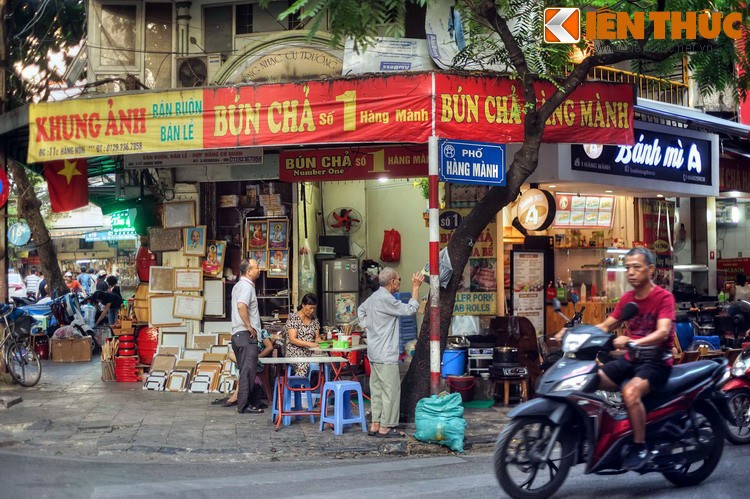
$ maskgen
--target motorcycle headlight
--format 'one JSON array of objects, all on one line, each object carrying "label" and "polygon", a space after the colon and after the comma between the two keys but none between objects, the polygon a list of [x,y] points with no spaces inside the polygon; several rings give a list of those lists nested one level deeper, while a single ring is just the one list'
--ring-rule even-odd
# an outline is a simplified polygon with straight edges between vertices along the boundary
[{"label": "motorcycle headlight", "polygon": [[597,373],[588,373],[590,374],[581,375],[569,378],[564,380],[557,385],[554,389],[555,392],[562,391],[573,390],[573,391],[582,389],[585,386],[595,377],[597,376]]},{"label": "motorcycle headlight", "polygon": [[746,359],[738,358],[733,364],[731,372],[733,376],[740,376],[744,375],[748,367],[747,361]]},{"label": "motorcycle headlight", "polygon": [[583,343],[588,340],[591,334],[585,333],[567,333],[564,338],[562,348],[563,352],[576,352]]}]

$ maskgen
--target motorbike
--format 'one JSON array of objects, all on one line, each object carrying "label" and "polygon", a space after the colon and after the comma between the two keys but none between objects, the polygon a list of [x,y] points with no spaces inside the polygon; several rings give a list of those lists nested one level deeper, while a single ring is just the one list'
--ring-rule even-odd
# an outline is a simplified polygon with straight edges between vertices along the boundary
[{"label": "motorbike", "polygon": [[726,429],[726,439],[732,443],[740,445],[750,443],[750,348],[744,350],[735,361],[731,369],[732,379],[721,388],[727,395],[729,405],[735,416],[732,420],[727,422]]},{"label": "motorbike", "polygon": [[[598,390],[599,357],[614,350],[613,336],[594,326],[582,324],[579,312],[572,321],[563,315],[558,302],[554,304],[557,313],[565,318],[567,330],[562,341],[563,357],[544,373],[536,386],[537,397],[514,408],[508,415],[511,421],[500,434],[494,450],[493,463],[497,480],[504,491],[514,498],[532,499],[551,496],[562,486],[572,466],[584,463],[586,474],[610,475],[626,473],[622,461],[632,440],[632,429],[625,409],[617,396]],[[726,358],[675,366],[666,385],[643,399],[647,412],[647,441],[650,451],[648,462],[638,473],[658,472],[675,485],[682,486],[698,485],[713,472],[723,453],[725,428],[723,419],[732,420],[733,416],[721,387],[730,377]],[[657,347],[638,347],[631,343],[629,349],[633,358],[643,358],[657,351]],[[638,315],[638,306],[633,302],[625,306],[619,324]]]}]

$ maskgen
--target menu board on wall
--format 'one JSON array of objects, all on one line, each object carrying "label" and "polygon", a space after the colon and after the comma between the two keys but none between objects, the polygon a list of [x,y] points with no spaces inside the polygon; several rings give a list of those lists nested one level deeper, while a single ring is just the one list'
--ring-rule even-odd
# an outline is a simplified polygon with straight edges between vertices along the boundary
[{"label": "menu board on wall", "polygon": [[534,326],[537,335],[543,335],[545,330],[545,315],[544,260],[544,253],[529,251],[513,251],[512,258],[512,307],[514,315],[528,318]]},{"label": "menu board on wall", "polygon": [[[474,243],[472,254],[464,271],[464,278],[462,286],[456,296],[454,308],[454,315],[470,315],[474,316],[487,315],[496,315],[497,287],[498,282],[495,240],[496,232],[496,226],[493,220],[482,232]],[[446,247],[451,238],[453,233],[460,224],[464,216],[469,213],[470,209],[459,208],[440,211],[440,249]]]},{"label": "menu board on wall", "polygon": [[615,196],[609,196],[564,194],[555,194],[557,209],[553,228],[567,228],[588,229],[611,228],[612,224],[615,205]]}]

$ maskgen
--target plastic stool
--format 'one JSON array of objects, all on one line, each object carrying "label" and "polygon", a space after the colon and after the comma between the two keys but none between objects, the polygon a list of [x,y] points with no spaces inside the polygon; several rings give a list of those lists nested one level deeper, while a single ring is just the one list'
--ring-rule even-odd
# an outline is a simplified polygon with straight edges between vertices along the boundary
[{"label": "plastic stool", "polygon": [[[294,410],[302,410],[302,392],[285,389],[283,400],[283,411],[292,410],[292,393],[294,396]],[[294,388],[310,388],[309,378],[297,376],[287,376],[287,386]],[[271,416],[272,422],[275,422],[278,415],[277,399],[278,393],[278,383],[274,383],[274,389]],[[313,406],[312,393],[310,391],[306,392],[308,408],[311,411]],[[291,416],[284,416],[282,424],[288,427],[291,423]],[[309,416],[311,424],[315,424],[315,418],[313,414]],[[289,367],[286,374],[290,373]],[[294,416],[297,417],[304,417],[302,416]]]},{"label": "plastic stool", "polygon": [[[362,388],[360,383],[356,381],[329,381],[324,384],[322,400],[320,424],[319,431],[323,431],[325,422],[332,424],[336,435],[342,435],[344,425],[360,423],[363,432],[367,432]],[[359,415],[352,415],[350,398],[349,397],[350,392],[356,392],[358,397]],[[334,392],[334,415],[328,415],[328,396],[329,392]]]}]

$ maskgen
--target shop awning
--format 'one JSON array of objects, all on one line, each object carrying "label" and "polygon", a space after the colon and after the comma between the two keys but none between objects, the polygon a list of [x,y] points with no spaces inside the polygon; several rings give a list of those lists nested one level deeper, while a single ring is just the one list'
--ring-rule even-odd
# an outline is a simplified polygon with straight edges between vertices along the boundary
[{"label": "shop awning", "polygon": [[750,138],[750,126],[744,125],[740,123],[716,117],[694,109],[684,107],[641,98],[639,97],[636,102],[635,108],[635,112],[659,118],[683,123],[691,127],[713,132],[736,136],[742,138]]}]

